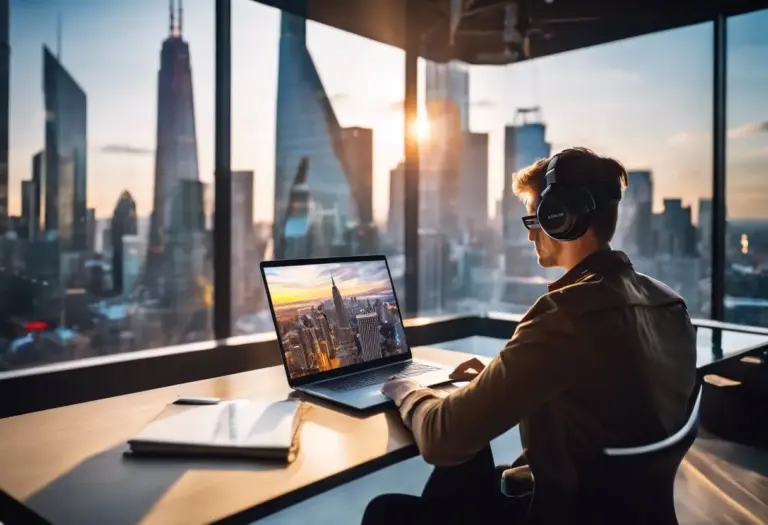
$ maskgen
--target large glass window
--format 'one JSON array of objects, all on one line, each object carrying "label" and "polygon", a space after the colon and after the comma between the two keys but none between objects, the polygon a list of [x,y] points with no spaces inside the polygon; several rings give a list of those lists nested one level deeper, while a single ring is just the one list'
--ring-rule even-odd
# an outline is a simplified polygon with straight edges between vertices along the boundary
[{"label": "large glass window", "polygon": [[[403,251],[403,143],[404,51],[247,0],[235,0],[232,5],[232,167],[233,171],[232,220],[232,330],[235,335],[274,330],[258,266],[261,260],[376,254],[387,254],[399,295],[403,295],[404,256]],[[327,292],[331,296],[332,284],[328,280]],[[339,281],[339,289],[344,295],[344,283]]]},{"label": "large glass window", "polygon": [[683,295],[693,316],[709,317],[711,229],[712,24],[702,24],[502,67],[424,63],[420,88],[422,115],[430,130],[421,147],[420,311],[424,313],[488,311],[524,312],[547,288],[547,284],[561,275],[561,270],[539,268],[521,218],[526,211],[511,193],[511,174],[537,160],[571,146],[583,146],[621,161],[629,171],[629,187],[624,195],[614,247],[628,252],[637,270],[662,280]]},{"label": "large glass window", "polygon": [[726,207],[727,223],[725,245],[725,312],[727,321],[752,325],[768,326],[768,272],[765,267],[768,256],[768,69],[760,66],[768,62],[768,38],[765,33],[768,22],[768,9],[728,19],[727,29],[727,92]]},{"label": "large glass window", "polygon": [[203,0],[165,3],[152,0],[102,2],[90,0],[33,2],[10,0],[10,31],[0,27],[0,67],[0,108],[10,108],[9,116],[0,115],[10,141],[0,144],[0,301],[0,370],[211,339],[212,290],[211,217],[209,206],[213,190],[213,33],[214,3]]}]

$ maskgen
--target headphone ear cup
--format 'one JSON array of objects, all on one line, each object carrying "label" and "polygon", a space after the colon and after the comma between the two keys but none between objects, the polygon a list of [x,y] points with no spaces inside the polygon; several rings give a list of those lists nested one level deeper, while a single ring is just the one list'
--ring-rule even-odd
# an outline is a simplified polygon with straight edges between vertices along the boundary
[{"label": "headphone ear cup", "polygon": [[537,216],[540,226],[544,233],[553,238],[559,240],[572,229],[574,217],[570,212],[567,203],[558,192],[552,191],[546,194],[542,199],[537,209]]},{"label": "headphone ear cup", "polygon": [[584,216],[574,217],[574,222],[571,228],[563,234],[560,240],[567,241],[572,241],[578,239],[585,234],[589,227],[590,223],[589,216],[587,215],[582,215]]},{"label": "headphone ear cup", "polygon": [[570,212],[577,217],[585,216],[595,210],[596,206],[595,200],[592,194],[587,190],[583,188],[574,188],[566,194],[568,200],[567,205]]}]

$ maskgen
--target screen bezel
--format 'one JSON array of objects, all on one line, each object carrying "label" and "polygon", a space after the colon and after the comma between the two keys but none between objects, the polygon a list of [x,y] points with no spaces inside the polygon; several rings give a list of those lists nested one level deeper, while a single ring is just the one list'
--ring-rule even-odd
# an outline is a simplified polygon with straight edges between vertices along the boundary
[{"label": "screen bezel", "polygon": [[384,261],[401,324],[404,328],[403,318],[387,258],[383,255],[298,259],[294,260],[264,261],[260,262],[260,270],[269,304],[281,357],[289,386],[295,387],[318,382],[353,373],[412,359],[412,351],[406,335],[404,339],[407,351],[401,354],[354,365],[348,366],[311,375],[293,379],[287,364],[281,336],[278,330],[278,324],[269,286],[265,272],[265,268],[276,268],[290,266],[318,265],[336,263],[341,264],[348,263]]}]

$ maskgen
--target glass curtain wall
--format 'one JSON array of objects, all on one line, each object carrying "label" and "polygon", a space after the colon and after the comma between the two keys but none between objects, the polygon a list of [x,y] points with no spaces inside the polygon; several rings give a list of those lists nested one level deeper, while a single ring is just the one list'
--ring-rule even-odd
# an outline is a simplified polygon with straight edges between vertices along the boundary
[{"label": "glass curtain wall", "polygon": [[629,186],[624,195],[614,247],[626,251],[638,270],[664,281],[684,296],[693,317],[710,317],[712,145],[712,23],[706,23],[501,67],[471,66],[459,63],[438,64],[425,62],[421,65],[420,100],[421,151],[419,307],[422,314],[494,311],[523,313],[563,271],[539,268],[521,218],[527,213],[511,191],[512,175],[522,167],[569,147],[582,146],[623,162],[629,174]]},{"label": "glass curtain wall", "polygon": [[259,267],[261,260],[387,254],[401,303],[404,295],[403,209],[404,173],[402,165],[404,150],[404,51],[399,49],[311,21],[249,0],[232,0],[232,275],[231,298],[233,336],[274,330]]},{"label": "glass curtain wall", "polygon": [[725,295],[724,302],[726,321],[742,324],[768,326],[768,271],[765,266],[768,255],[768,69],[761,66],[768,62],[768,37],[765,32],[768,22],[768,9],[730,18],[727,22],[727,89],[726,182]]},{"label": "glass curtain wall", "polygon": [[0,364],[3,370],[212,339],[212,227],[210,201],[213,191],[214,3],[203,0],[160,2],[153,0],[95,2],[90,0],[36,2],[5,0],[0,3],[0,107],[10,111],[2,118],[8,140],[0,144]]}]

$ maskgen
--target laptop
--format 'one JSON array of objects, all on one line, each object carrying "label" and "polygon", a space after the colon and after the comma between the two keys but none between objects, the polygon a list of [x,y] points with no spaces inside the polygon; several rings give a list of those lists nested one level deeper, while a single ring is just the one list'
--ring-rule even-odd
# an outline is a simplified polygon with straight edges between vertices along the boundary
[{"label": "laptop", "polygon": [[363,410],[391,403],[381,392],[382,385],[391,376],[412,378],[426,387],[451,382],[449,375],[452,369],[438,364],[414,359],[407,341],[388,263],[384,255],[322,259],[267,261],[260,264],[289,386],[294,389],[354,409]]}]

